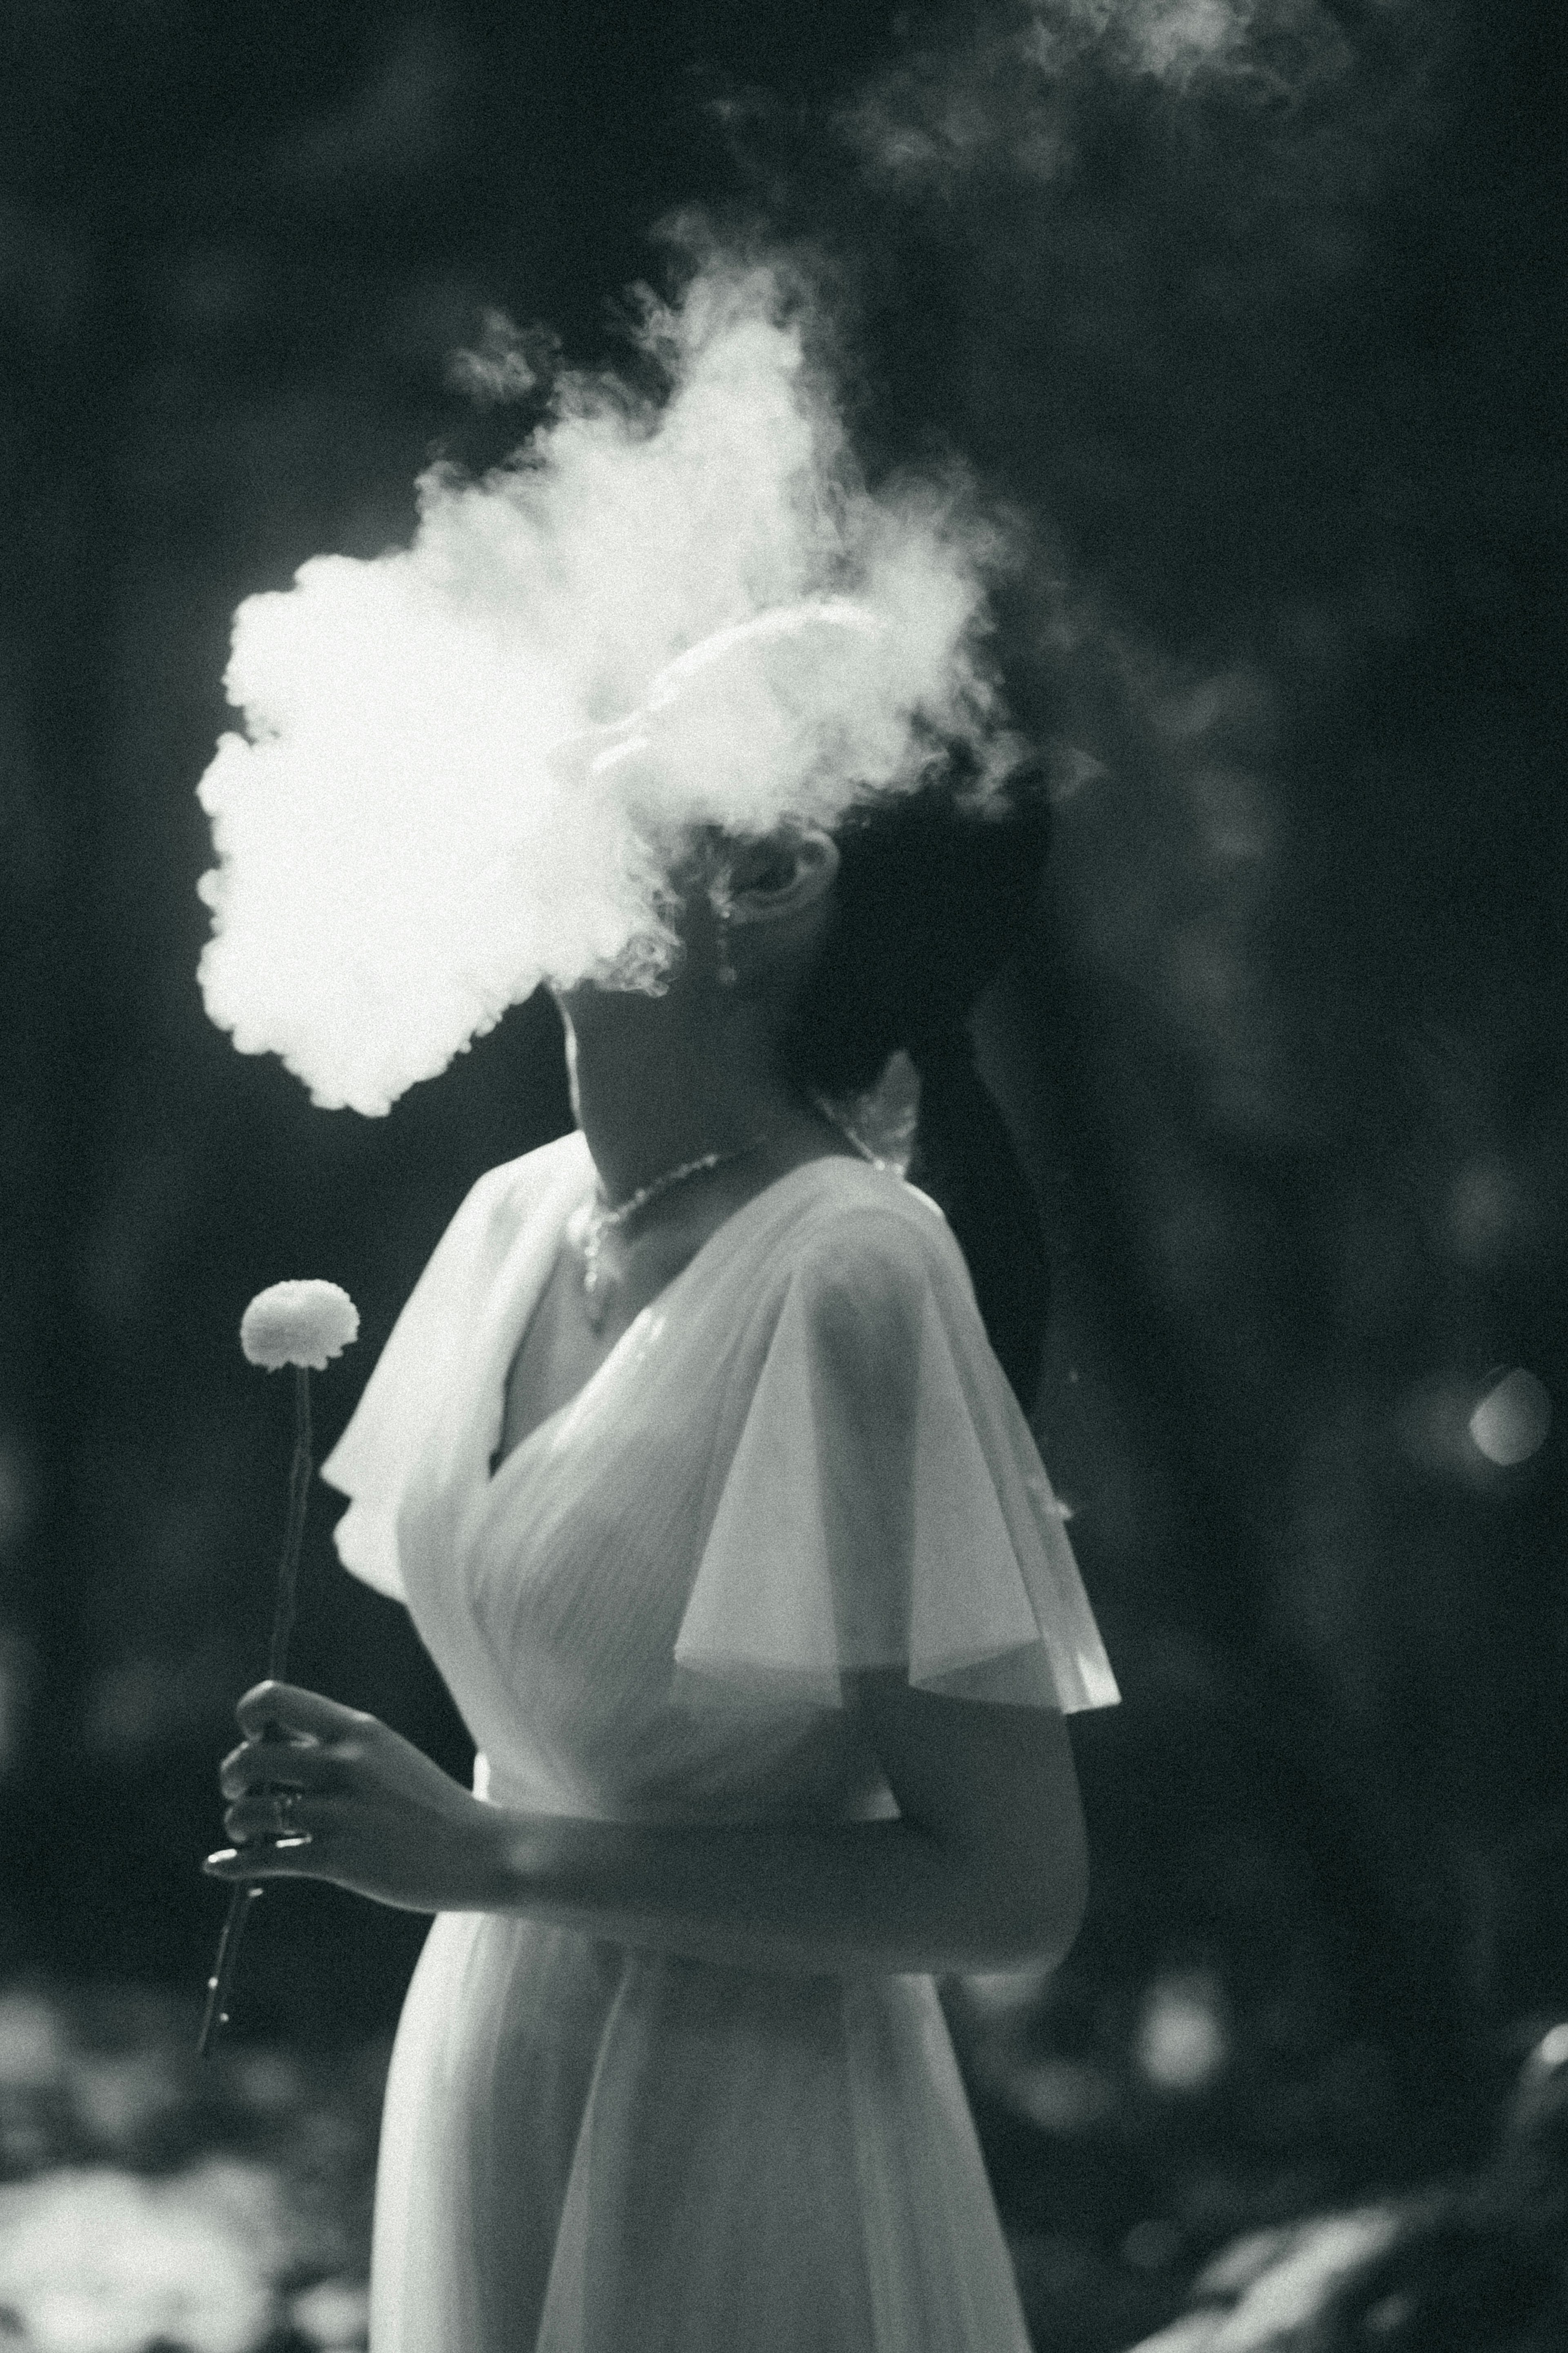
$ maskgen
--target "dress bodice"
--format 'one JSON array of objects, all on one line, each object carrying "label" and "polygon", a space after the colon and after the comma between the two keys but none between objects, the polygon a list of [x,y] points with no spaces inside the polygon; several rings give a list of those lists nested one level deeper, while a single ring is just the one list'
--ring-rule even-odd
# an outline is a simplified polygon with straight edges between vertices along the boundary
[{"label": "dress bodice", "polygon": [[[324,1475],[357,1498],[338,1533],[346,1565],[402,1594],[488,1765],[489,1793],[504,1801],[643,1820],[871,1814],[893,1803],[841,1688],[844,1669],[904,1659],[920,1673],[921,1556],[957,1533],[958,1553],[924,1576],[954,1590],[925,1598],[926,1681],[1003,1672],[992,1694],[1087,1704],[1115,1694],[1037,1455],[984,1343],[958,1250],[936,1208],[889,1171],[831,1156],[793,1169],[735,1211],[636,1320],[575,1397],[532,1429],[492,1472],[509,1365],[554,1263],[564,1223],[594,1182],[585,1142],[576,1134],[481,1180],[438,1250]],[[1035,1552],[1055,1584],[1050,1593],[1020,1573],[1017,1554]]]}]

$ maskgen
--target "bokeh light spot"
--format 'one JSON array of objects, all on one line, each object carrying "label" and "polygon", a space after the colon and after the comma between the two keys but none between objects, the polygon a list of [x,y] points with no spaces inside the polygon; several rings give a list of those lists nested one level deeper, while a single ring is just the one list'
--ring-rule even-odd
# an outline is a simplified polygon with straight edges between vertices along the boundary
[{"label": "bokeh light spot", "polygon": [[1550,2071],[1568,2063],[1568,2022],[1563,2022],[1549,2030],[1536,2047],[1534,2057],[1540,2067]]},{"label": "bokeh light spot", "polygon": [[365,2345],[368,2329],[369,2297],[365,2287],[357,2281],[334,2279],[321,2282],[293,2299],[289,2315],[295,2332],[324,2353],[348,2353]]},{"label": "bokeh light spot", "polygon": [[1537,1452],[1548,1435],[1552,1415],[1551,1398],[1542,1381],[1525,1368],[1514,1368],[1487,1392],[1469,1416],[1468,1431],[1475,1445],[1489,1461],[1501,1467],[1518,1466]]},{"label": "bokeh light spot", "polygon": [[1138,2068],[1148,2082],[1163,2092],[1191,2094],[1207,2088],[1226,2066],[1229,2052],[1220,1988],[1212,1971],[1192,1970],[1158,1977],[1146,1993],[1135,2038],[1134,2053]]}]

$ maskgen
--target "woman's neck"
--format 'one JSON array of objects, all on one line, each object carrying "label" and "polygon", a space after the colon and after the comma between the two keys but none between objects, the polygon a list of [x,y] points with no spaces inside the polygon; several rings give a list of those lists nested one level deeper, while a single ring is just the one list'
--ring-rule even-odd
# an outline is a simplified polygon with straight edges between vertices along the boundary
[{"label": "woman's neck", "polygon": [[574,991],[563,1003],[574,1107],[609,1201],[618,1204],[668,1171],[711,1152],[732,1154],[763,1141],[797,1148],[826,1126],[775,1067],[768,1039],[740,1006],[724,1021],[695,1021],[680,1001],[626,993]]}]

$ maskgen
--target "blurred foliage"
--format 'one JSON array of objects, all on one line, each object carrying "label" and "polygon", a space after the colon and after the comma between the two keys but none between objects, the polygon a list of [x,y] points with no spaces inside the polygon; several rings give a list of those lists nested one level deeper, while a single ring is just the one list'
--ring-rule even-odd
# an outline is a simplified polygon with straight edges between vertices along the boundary
[{"label": "blurred foliage", "polygon": [[307,2348],[363,2347],[375,2137],[387,2052],[384,2042],[346,2051],[253,2040],[204,2063],[195,2057],[196,2003],[189,1998],[107,1984],[65,1996],[33,1981],[0,1996],[0,2336],[53,2353],[138,2353],[153,2342],[199,2353],[307,2353]]},{"label": "blurred foliage", "polygon": [[[1279,2037],[1228,2009],[1215,1977],[1194,1970],[1156,1978],[1132,2010],[1084,2007],[1082,1982],[1066,1991],[1034,1974],[946,1981],[943,1996],[964,2063],[1032,2332],[1056,2353],[1110,2353],[1152,2328],[1152,2353],[1352,2353],[1373,2340],[1398,2353],[1556,2353],[1568,2314],[1561,2242],[1568,2203],[1568,2025],[1496,2037],[1487,2057],[1498,2128],[1485,2159],[1465,2174],[1335,2205],[1338,2186],[1389,2140],[1383,2075],[1353,2049],[1341,2052],[1306,2094],[1281,2071]],[[302,2033],[310,1994],[281,1947],[268,1961],[297,2006],[282,2025],[226,2038],[214,2060],[196,2060],[193,1998],[105,1983],[68,1991],[34,1978],[0,1995],[0,2334],[47,2353],[288,2353],[363,2347],[374,2137],[389,2046]]]},{"label": "blurred foliage", "polygon": [[[1097,1876],[1084,1937],[1051,1989],[953,2010],[1005,2207],[1054,2297],[1152,2327],[1178,2268],[1237,2230],[1476,2156],[1491,2132],[1510,2021],[1568,2007],[1568,1596],[1562,1560],[1568,1096],[1563,589],[1562,12],[1521,0],[1065,0],[909,14],[867,5],[501,7],[491,0],[217,5],[207,0],[17,0],[0,31],[0,454],[10,526],[0,543],[0,1174],[10,1246],[0,1259],[0,1966],[200,1984],[218,1905],[194,1868],[217,1826],[211,1763],[262,1656],[289,1440],[287,1398],[242,1363],[234,1332],[252,1292],[294,1272],[342,1281],[362,1307],[364,1345],[316,1386],[330,1445],[422,1261],[469,1181],[567,1122],[554,1017],[531,1004],[380,1124],[311,1111],[295,1082],[206,1028],[194,985],[207,847],[193,789],[219,732],[228,616],[322,548],[370,554],[409,529],[412,479],[434,449],[484,465],[516,440],[529,412],[466,400],[450,367],[495,305],[586,364],[616,351],[616,291],[670,265],[653,225],[694,203],[727,235],[782,240],[826,292],[858,438],[872,468],[963,459],[1017,540],[997,656],[1058,780],[1058,855],[1040,931],[984,1015],[983,1053],[1042,1192],[1059,1272],[1040,1432],[1124,1688],[1124,1708],[1077,1727]],[[252,2025],[363,2039],[395,2014],[417,1924],[293,1890],[247,1956]],[[336,1573],[320,1504],[307,1541],[300,1672],[467,1769],[461,1729],[401,1616]]]}]

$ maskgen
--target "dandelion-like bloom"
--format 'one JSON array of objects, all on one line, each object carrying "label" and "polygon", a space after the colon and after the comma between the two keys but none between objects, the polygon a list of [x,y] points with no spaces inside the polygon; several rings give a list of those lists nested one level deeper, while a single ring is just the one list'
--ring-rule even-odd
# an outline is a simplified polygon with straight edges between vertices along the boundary
[{"label": "dandelion-like bloom", "polygon": [[358,1336],[359,1314],[347,1293],[331,1282],[310,1279],[280,1281],[257,1294],[247,1305],[240,1324],[240,1345],[247,1360],[271,1371],[289,1364],[320,1371]]},{"label": "dandelion-like bloom", "polygon": [[[321,1279],[281,1281],[254,1296],[243,1314],[239,1335],[243,1352],[249,1362],[271,1371],[291,1364],[295,1368],[295,1432],[286,1535],[279,1574],[268,1675],[276,1682],[287,1679],[289,1644],[294,1620],[300,1555],[312,1470],[310,1371],[321,1369],[358,1336],[359,1316],[352,1299],[340,1286]],[[226,2015],[226,2008],[248,1906],[261,1889],[257,1884],[235,1886],[207,1990],[208,1998],[197,2047],[206,2056]],[[279,1847],[310,1842],[289,1833],[286,1787],[279,1808]],[[283,1738],[275,1725],[263,1737]]]}]

